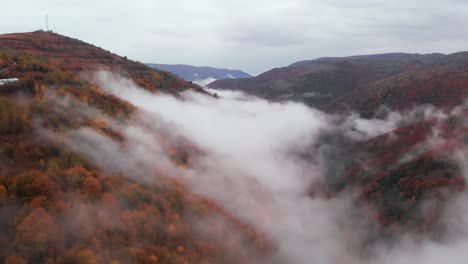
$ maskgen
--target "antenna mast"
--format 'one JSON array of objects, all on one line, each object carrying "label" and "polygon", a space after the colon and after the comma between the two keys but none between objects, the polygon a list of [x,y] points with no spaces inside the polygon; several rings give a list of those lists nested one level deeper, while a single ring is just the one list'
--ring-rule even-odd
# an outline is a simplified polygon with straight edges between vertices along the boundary
[{"label": "antenna mast", "polygon": [[48,15],[47,14],[45,15],[46,19],[46,27],[48,33],[49,30],[48,19]]}]

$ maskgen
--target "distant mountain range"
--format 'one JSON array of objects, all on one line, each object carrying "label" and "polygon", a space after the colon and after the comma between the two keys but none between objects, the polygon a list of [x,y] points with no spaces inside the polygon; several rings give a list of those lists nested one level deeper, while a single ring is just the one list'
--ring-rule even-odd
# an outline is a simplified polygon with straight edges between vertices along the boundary
[{"label": "distant mountain range", "polygon": [[253,76],[243,71],[237,70],[222,69],[210,67],[201,67],[186,65],[179,65],[157,64],[146,64],[153,68],[173,73],[186,80],[191,81],[203,86],[208,84],[216,80],[223,79],[228,79],[249,78]]},{"label": "distant mountain range", "polygon": [[461,103],[466,96],[468,87],[468,51],[448,55],[440,54],[434,54],[422,55],[418,54],[396,53],[336,58],[326,58],[297,62],[286,67],[273,69],[254,78],[229,80],[219,80],[209,84],[209,88],[239,90],[274,101],[283,101],[288,100],[299,101],[326,111],[334,112],[342,110],[353,109],[358,111],[365,116],[370,116],[383,104],[398,110],[407,109],[413,106],[426,103],[441,107],[451,107]]}]

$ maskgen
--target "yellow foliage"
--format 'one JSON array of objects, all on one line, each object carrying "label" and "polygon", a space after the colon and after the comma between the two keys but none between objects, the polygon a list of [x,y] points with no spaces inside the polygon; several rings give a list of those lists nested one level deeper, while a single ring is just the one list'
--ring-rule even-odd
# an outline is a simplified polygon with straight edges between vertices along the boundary
[{"label": "yellow foliage", "polygon": [[46,92],[47,88],[45,85],[40,85],[36,83],[34,86],[35,97],[40,100],[44,99],[44,96]]},{"label": "yellow foliage", "polygon": [[44,159],[40,159],[39,163],[39,167],[41,170],[45,170],[46,169],[46,165]]},{"label": "yellow foliage", "polygon": [[108,127],[108,125],[106,121],[102,119],[95,119],[94,121],[94,125],[99,128],[102,129],[107,129]]},{"label": "yellow foliage", "polygon": [[47,163],[47,171],[52,172],[57,172],[61,170],[62,168],[62,166],[59,159],[49,159]]}]

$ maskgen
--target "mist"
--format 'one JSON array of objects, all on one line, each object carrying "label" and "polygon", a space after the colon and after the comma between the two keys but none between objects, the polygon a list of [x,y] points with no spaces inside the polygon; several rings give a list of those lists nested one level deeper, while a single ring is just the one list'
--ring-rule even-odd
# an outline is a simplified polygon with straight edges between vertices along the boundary
[{"label": "mist", "polygon": [[[323,135],[336,134],[350,142],[358,142],[386,134],[403,125],[419,120],[447,118],[451,115],[429,106],[424,106],[405,113],[386,111],[381,118],[363,119],[356,113],[344,116],[327,114],[299,103],[290,102],[275,103],[236,92],[216,91],[220,98],[190,91],[182,93],[177,97],[161,94],[152,94],[138,87],[130,81],[106,72],[98,72],[94,77],[94,81],[108,92],[138,107],[138,112],[129,122],[123,123],[107,118],[110,125],[122,133],[126,140],[123,144],[88,128],[77,129],[64,135],[51,134],[47,137],[58,139],[74,151],[87,155],[105,171],[122,172],[134,176],[136,181],[153,182],[155,175],[164,175],[178,180],[194,192],[212,199],[223,206],[239,219],[265,234],[274,246],[272,261],[278,263],[438,263],[442,261],[461,263],[468,256],[464,248],[468,243],[468,213],[464,213],[468,198],[465,193],[457,196],[447,209],[442,220],[455,235],[442,242],[426,239],[418,240],[408,235],[399,237],[397,245],[377,244],[372,246],[369,253],[363,249],[369,236],[379,228],[366,207],[357,207],[354,202],[358,193],[351,188],[335,196],[311,195],[311,188],[327,182],[329,161],[325,149],[347,147],[337,144],[324,146]],[[186,150],[189,157],[185,164],[175,164],[167,151],[169,146]],[[467,178],[467,146],[462,146],[452,157]],[[427,139],[427,144],[433,144],[438,133],[434,132],[433,137]],[[210,223],[198,223],[201,229]],[[455,111],[451,114],[461,114],[463,110]]]},{"label": "mist", "polygon": [[210,77],[209,78],[203,79],[198,79],[194,81],[193,82],[203,87],[206,86],[211,83],[217,80],[217,79]]}]

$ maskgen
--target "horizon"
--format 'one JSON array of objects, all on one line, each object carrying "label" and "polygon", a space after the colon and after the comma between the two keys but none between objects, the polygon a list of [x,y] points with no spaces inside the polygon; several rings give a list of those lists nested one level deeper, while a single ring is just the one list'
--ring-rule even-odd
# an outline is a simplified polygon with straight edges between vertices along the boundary
[{"label": "horizon", "polygon": [[151,63],[168,64],[207,65],[218,68],[237,69],[256,75],[265,71],[307,59],[326,57],[341,57],[348,55],[389,53],[394,52],[423,53],[452,53],[464,49],[468,44],[468,36],[459,32],[460,25],[468,25],[468,8],[461,0],[451,0],[442,4],[434,1],[429,2],[420,0],[410,2],[396,1],[389,3],[382,1],[359,0],[348,2],[335,0],[324,3],[317,1],[294,0],[287,2],[258,0],[254,2],[246,1],[236,2],[205,0],[194,3],[179,1],[170,2],[142,0],[137,4],[120,1],[92,3],[85,1],[58,2],[54,0],[37,1],[21,0],[2,4],[5,10],[16,10],[4,14],[0,19],[0,32],[17,32],[32,31],[37,28],[46,28],[45,16],[48,15],[49,29],[90,42],[132,59]]},{"label": "horizon", "polygon": [[[130,59],[140,62],[147,65],[159,65],[182,66],[186,66],[200,68],[210,68],[223,70],[236,71],[241,71],[248,74],[252,75],[252,78],[262,74],[274,69],[287,67],[293,64],[306,61],[311,61],[323,59],[336,58],[344,58],[361,57],[383,55],[399,54],[416,55],[429,55],[438,54],[447,56],[448,55],[465,52],[468,52],[468,50],[460,50],[455,52],[447,53],[438,52],[418,53],[414,53],[402,51],[396,52],[390,52],[367,54],[355,54],[340,56],[325,56],[305,59],[288,63],[284,65],[280,65],[273,68],[268,69],[263,72],[257,73],[252,73],[247,71],[243,69],[235,68],[229,68],[221,66],[205,65],[195,65],[180,63],[165,63],[142,61],[131,58]],[[105,47],[97,46],[93,43],[86,40],[77,38],[73,36],[66,35],[52,30],[36,29],[38,30],[20,32],[16,32],[0,33],[0,35],[6,35],[25,34],[38,32],[51,33],[70,38],[74,38],[84,42],[88,44],[94,45],[99,48],[110,51],[110,52],[123,57],[127,55],[117,53],[112,50]]]}]

